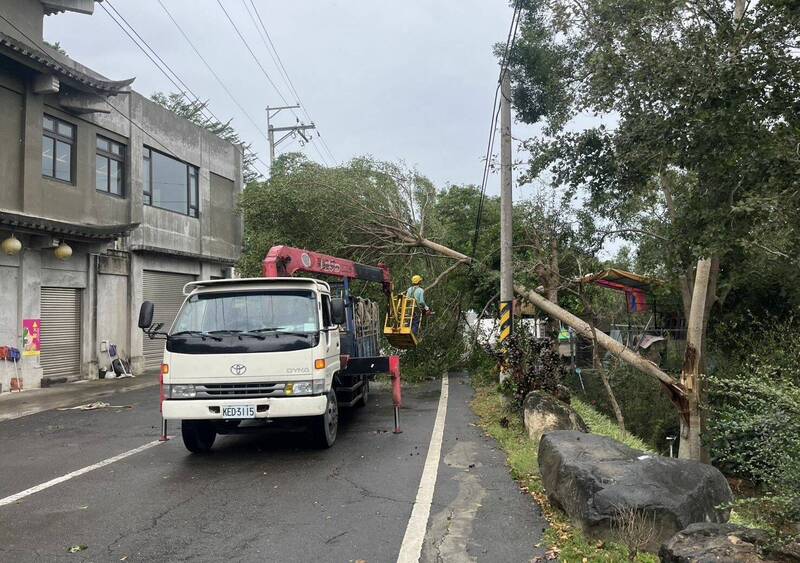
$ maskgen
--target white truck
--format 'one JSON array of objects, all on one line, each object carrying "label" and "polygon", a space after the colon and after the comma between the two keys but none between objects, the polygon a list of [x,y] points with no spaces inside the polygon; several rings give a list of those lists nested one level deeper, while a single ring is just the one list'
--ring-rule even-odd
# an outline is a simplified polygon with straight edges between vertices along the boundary
[{"label": "white truck", "polygon": [[[148,337],[166,340],[161,372],[161,412],[164,420],[180,420],[183,443],[193,453],[209,452],[217,435],[245,431],[264,424],[304,424],[317,447],[331,447],[336,440],[340,407],[364,406],[368,399],[369,381],[376,373],[391,372],[397,376],[395,403],[399,407],[399,364],[396,358],[378,355],[379,320],[377,303],[351,296],[348,281],[353,278],[385,282],[389,271],[288,247],[277,247],[270,265],[265,259],[265,277],[191,282],[184,287],[185,300],[169,330],[163,331],[161,325],[153,324],[154,304],[143,302],[138,323]],[[328,282],[315,279],[290,277],[294,271],[322,272],[342,279],[332,290]]]}]

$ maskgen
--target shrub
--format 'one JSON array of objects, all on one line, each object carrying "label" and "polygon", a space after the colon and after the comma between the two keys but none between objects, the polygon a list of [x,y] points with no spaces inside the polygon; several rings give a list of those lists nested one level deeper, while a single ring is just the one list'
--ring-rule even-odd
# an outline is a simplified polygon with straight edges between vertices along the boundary
[{"label": "shrub", "polygon": [[800,322],[792,319],[769,326],[755,325],[753,334],[739,334],[742,352],[719,364],[707,379],[709,418],[708,438],[715,464],[729,474],[749,480],[770,496],[748,502],[749,511],[778,529],[785,528],[787,520],[796,520],[800,514],[800,444],[800,340],[797,336]]},{"label": "shrub", "polygon": [[562,378],[563,372],[560,358],[554,349],[552,340],[548,338],[536,338],[529,332],[522,329],[511,334],[506,341],[508,352],[506,357],[500,350],[488,350],[500,363],[505,362],[510,373],[508,378],[503,382],[503,391],[507,393],[515,406],[521,407],[525,397],[532,390],[542,390],[555,395]]}]

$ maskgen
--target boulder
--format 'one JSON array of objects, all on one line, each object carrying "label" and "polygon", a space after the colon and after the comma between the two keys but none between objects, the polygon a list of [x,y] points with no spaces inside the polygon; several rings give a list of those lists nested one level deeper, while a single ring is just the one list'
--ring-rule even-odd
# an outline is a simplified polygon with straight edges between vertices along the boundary
[{"label": "boulder", "polygon": [[724,523],[693,523],[664,543],[659,552],[662,563],[699,563],[740,562],[744,563],[767,562],[784,562],[800,560],[787,548],[770,548],[770,536],[765,531]]},{"label": "boulder", "polygon": [[651,455],[629,447],[608,437],[572,431],[554,431],[544,435],[540,442],[538,460],[543,483],[551,502],[563,509],[588,536],[604,539],[624,539],[625,534],[640,536],[625,542],[655,552],[663,542],[691,524],[698,522],[726,523],[730,512],[716,508],[734,499],[725,477],[714,467],[698,462]]},{"label": "boulder", "polygon": [[525,398],[523,404],[523,420],[529,436],[534,442],[538,442],[543,434],[556,430],[573,430],[583,432],[588,432],[588,428],[579,415],[567,404],[543,391],[531,391]]}]

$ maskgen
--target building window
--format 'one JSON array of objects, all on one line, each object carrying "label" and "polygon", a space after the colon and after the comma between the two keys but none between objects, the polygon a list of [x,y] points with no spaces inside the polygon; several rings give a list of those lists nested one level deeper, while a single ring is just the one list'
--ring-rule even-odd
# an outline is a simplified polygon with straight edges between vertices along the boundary
[{"label": "building window", "polygon": [[73,183],[72,173],[73,149],[75,142],[75,126],[49,115],[43,115],[42,169],[43,176],[66,182]]},{"label": "building window", "polygon": [[123,190],[124,174],[125,146],[119,143],[98,135],[96,138],[96,189],[99,191],[122,197],[124,194]]},{"label": "building window", "polygon": [[143,157],[143,198],[145,204],[172,211],[193,217],[197,217],[199,208],[199,195],[198,191],[199,179],[199,172],[198,168],[175,159],[149,148],[145,146]]}]

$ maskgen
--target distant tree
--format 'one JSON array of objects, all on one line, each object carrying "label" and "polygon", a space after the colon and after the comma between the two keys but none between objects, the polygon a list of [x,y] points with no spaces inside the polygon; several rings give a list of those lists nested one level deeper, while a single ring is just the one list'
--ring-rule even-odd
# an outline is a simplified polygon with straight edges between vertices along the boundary
[{"label": "distant tree", "polygon": [[59,42],[51,43],[45,40],[44,42],[43,40],[44,45],[63,55],[67,55],[67,53],[65,49],[63,49]]},{"label": "distant tree", "polygon": [[[394,230],[401,224],[414,232],[442,233],[446,229],[436,211],[438,193],[431,181],[416,171],[401,165],[359,157],[344,165],[326,168],[295,152],[278,156],[269,179],[249,184],[241,197],[240,208],[245,222],[244,251],[238,267],[244,276],[260,275],[262,260],[271,246],[283,244],[309,249],[374,265],[382,262],[389,266],[398,292],[406,289],[413,274],[421,274],[425,278],[426,299],[437,313],[425,323],[422,342],[418,348],[403,353],[406,374],[418,377],[435,375],[452,366],[463,356],[465,343],[460,337],[463,307],[469,305],[469,295],[463,295],[461,289],[469,284],[456,280],[467,270],[454,268],[458,261],[437,256],[413,245],[394,244]],[[355,292],[386,304],[380,286],[356,281],[353,286]]]},{"label": "distant tree", "polygon": [[252,144],[244,142],[231,124],[232,119],[223,123],[212,118],[208,118],[203,114],[208,105],[208,101],[190,101],[181,93],[171,93],[155,92],[150,99],[179,116],[190,121],[195,124],[204,128],[226,141],[243,146],[243,178],[245,185],[260,178],[261,174],[255,169],[255,162],[258,156],[252,150]]}]

